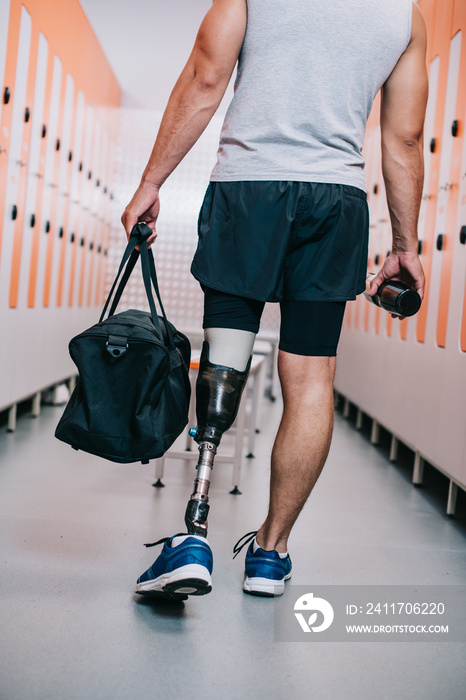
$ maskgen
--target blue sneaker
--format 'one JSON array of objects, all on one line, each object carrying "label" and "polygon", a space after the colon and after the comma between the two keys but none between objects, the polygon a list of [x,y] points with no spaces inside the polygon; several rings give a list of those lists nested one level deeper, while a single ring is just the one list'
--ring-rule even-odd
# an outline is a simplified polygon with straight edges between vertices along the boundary
[{"label": "blue sneaker", "polygon": [[247,543],[252,541],[247,551],[245,561],[245,577],[243,585],[243,591],[252,595],[271,597],[283,595],[285,587],[285,581],[291,578],[292,563],[289,555],[282,559],[276,550],[268,551],[258,548],[254,551],[254,545],[253,538],[255,538],[256,532],[252,532],[242,537],[234,547],[235,557]]},{"label": "blue sneaker", "polygon": [[153,595],[176,600],[186,600],[189,595],[203,595],[209,593],[212,588],[211,576],[213,565],[213,558],[211,549],[207,541],[204,537],[196,535],[176,535],[172,537],[164,538],[150,546],[154,546],[163,542],[164,546],[161,553],[149,569],[138,578],[136,589],[136,593]]}]

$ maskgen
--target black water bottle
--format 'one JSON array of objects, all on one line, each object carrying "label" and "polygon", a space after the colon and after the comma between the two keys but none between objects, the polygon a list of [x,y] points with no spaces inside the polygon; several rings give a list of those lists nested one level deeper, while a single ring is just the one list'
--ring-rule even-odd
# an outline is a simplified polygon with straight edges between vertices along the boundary
[{"label": "black water bottle", "polygon": [[367,299],[376,305],[392,314],[404,317],[412,316],[417,313],[421,305],[421,298],[417,292],[398,280],[385,280],[379,287],[376,294],[372,297],[367,291],[363,293]]}]

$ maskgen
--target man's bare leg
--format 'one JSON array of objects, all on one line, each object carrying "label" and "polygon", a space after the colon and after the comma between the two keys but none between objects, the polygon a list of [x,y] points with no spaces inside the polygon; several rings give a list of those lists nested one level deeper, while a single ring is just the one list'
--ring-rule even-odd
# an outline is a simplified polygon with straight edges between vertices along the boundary
[{"label": "man's bare leg", "polygon": [[257,534],[256,541],[261,549],[286,552],[289,533],[311,492],[323,468],[329,451],[333,429],[334,408],[333,385],[336,363],[336,357],[323,357],[303,356],[279,351],[278,366],[284,405],[283,414],[272,452],[269,509],[267,517]]}]

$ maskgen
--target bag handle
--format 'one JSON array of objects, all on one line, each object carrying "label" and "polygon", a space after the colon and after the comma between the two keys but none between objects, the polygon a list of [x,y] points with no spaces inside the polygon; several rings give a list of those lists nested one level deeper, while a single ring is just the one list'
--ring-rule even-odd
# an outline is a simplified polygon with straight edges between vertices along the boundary
[{"label": "bag handle", "polygon": [[152,284],[155,291],[157,300],[162,313],[167,335],[171,349],[175,348],[174,338],[164,309],[159,290],[155,267],[154,257],[151,249],[148,249],[146,239],[140,245],[141,265],[144,285],[151,312],[152,318],[156,319],[159,329],[160,326],[152,293]]},{"label": "bag handle", "polygon": [[[170,347],[175,348],[174,340],[160,295],[152,250],[147,248],[147,240],[153,231],[144,223],[140,222],[133,228],[118,271],[104,306],[99,322],[103,320],[121,274],[126,264],[126,268],[119,284],[109,311],[108,317],[113,316],[115,312],[124,290],[139,257],[141,255],[141,266],[144,285],[153,323],[162,335],[159,319],[156,309],[151,286],[152,282],[162,314]],[[135,250],[139,244],[140,251]]]},{"label": "bag handle", "polygon": [[134,250],[131,255],[126,265],[124,273],[114,297],[108,315],[109,318],[114,314],[118,305],[124,290],[139,257],[139,254],[137,250]]},{"label": "bag handle", "polygon": [[98,322],[102,322],[105,316],[116,286],[126,263],[128,264],[115,296],[114,302],[109,313],[109,316],[113,315],[129,278],[139,256],[138,250],[136,252],[136,247],[144,238],[148,238],[152,231],[144,225],[147,231],[141,230],[139,224],[132,229],[128,243],[126,247],[116,276],[106,300],[100,317]]}]

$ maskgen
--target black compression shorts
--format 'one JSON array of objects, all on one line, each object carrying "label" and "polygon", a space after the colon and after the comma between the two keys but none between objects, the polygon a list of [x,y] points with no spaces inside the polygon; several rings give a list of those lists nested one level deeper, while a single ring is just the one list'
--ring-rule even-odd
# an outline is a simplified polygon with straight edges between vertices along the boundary
[{"label": "black compression shorts", "polygon": [[[279,349],[294,354],[310,356],[336,356],[346,302],[342,301],[314,301],[280,301],[281,319]],[[203,328],[232,328],[258,333],[261,317],[265,302],[237,296],[203,287],[205,295]]]}]

